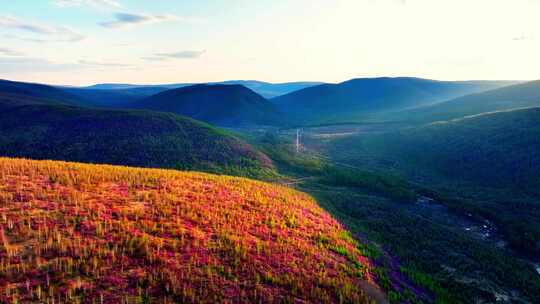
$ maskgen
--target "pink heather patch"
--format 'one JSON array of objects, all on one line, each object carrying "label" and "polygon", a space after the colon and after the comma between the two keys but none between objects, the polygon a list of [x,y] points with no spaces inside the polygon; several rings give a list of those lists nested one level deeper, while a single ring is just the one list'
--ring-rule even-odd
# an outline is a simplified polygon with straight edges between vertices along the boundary
[{"label": "pink heather patch", "polygon": [[113,303],[145,298],[153,302],[215,303],[220,302],[263,303],[283,302],[304,303],[313,302],[326,303],[341,302],[364,303],[368,300],[361,287],[367,281],[372,281],[371,264],[351,242],[339,236],[346,232],[307,195],[290,189],[245,179],[161,170],[149,170],[44,161],[31,161],[0,158],[0,286],[0,302],[54,302]]}]

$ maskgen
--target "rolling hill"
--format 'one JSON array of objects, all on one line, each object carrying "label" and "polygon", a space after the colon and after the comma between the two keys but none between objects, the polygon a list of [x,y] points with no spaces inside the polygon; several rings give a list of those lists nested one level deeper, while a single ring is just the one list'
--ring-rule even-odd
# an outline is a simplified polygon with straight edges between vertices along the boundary
[{"label": "rolling hill", "polygon": [[60,303],[290,303],[372,303],[363,289],[376,290],[371,264],[348,233],[308,195],[286,188],[245,179],[174,171],[0,158],[0,261],[0,301],[4,303]]},{"label": "rolling hill", "polygon": [[59,105],[31,104],[14,106],[9,102],[0,102],[0,128],[0,156],[25,157],[39,159],[50,159],[149,167],[158,167],[222,171],[239,170],[236,175],[271,167],[271,161],[264,155],[240,140],[206,124],[170,113],[157,113],[146,111],[101,110]]},{"label": "rolling hill", "polygon": [[77,96],[71,94],[61,89],[51,86],[41,84],[11,81],[0,79],[0,94],[3,96],[11,96],[13,100],[17,99],[21,101],[25,99],[31,99],[35,102],[47,103],[58,104],[80,104]]},{"label": "rolling hill", "polygon": [[271,83],[259,81],[249,80],[232,80],[230,81],[225,81],[213,84],[226,84],[231,85],[233,84],[242,85],[252,90],[257,93],[266,98],[272,98],[287,94],[295,91],[314,86],[322,84],[322,82],[297,82],[275,83]]},{"label": "rolling hill", "polygon": [[495,187],[511,187],[540,196],[540,158],[537,152],[540,148],[540,108],[524,109],[484,114],[402,130],[402,131],[371,135],[365,134],[337,141],[334,152],[341,159],[355,160],[359,163],[367,162],[383,164],[422,178],[438,178],[447,183],[454,181],[470,182],[479,185]]},{"label": "rolling hill", "polygon": [[118,108],[125,107],[132,102],[162,91],[150,88],[140,89],[112,90],[105,90],[87,89],[72,87],[59,87],[41,84],[20,82],[3,80],[0,80],[0,95],[5,101],[9,97],[12,105],[16,102],[29,103],[56,104],[73,105],[91,107],[97,107]]},{"label": "rolling hill", "polygon": [[273,104],[259,95],[245,87],[240,85],[196,85],[192,86],[169,90],[149,97],[135,103],[130,107],[141,109],[145,109],[169,112],[175,113],[213,124],[223,126],[270,125],[274,125],[278,124],[283,120],[279,113]]},{"label": "rolling hill", "polygon": [[515,82],[491,81],[475,81],[453,82],[404,77],[394,78],[363,78],[351,80],[337,84],[324,84],[303,89],[270,100],[283,112],[292,115],[297,122],[310,124],[357,121],[382,112],[400,110],[443,101],[460,96],[482,91],[514,83]]},{"label": "rolling hill", "polygon": [[[156,94],[169,90],[191,86],[196,84],[186,84],[144,85],[120,84],[99,84],[86,87],[54,86],[42,84],[21,82],[5,80],[0,80],[0,94],[3,96],[10,95],[13,100],[19,95],[25,96],[23,99],[33,98],[35,102],[40,98],[42,103],[49,103],[75,105],[89,107],[112,108],[129,108],[133,103]],[[302,82],[280,83],[275,84],[271,83],[256,81],[232,80],[222,82],[210,83],[214,85],[241,85],[253,90],[266,98],[274,97],[307,87],[320,84],[317,82]]]},{"label": "rolling hill", "polygon": [[[286,94],[291,92],[312,86],[323,84],[320,82],[297,82],[273,83],[251,80],[228,80],[230,81],[214,82],[207,83],[210,84],[242,85],[252,90],[266,98],[271,98]],[[195,83],[160,84],[156,85],[139,85],[131,84],[109,83],[102,84],[97,84],[85,88],[89,89],[110,90],[118,90],[125,89],[123,90],[138,89],[151,88],[154,90],[160,89],[161,91],[195,85]]]},{"label": "rolling hill", "polygon": [[433,105],[396,113],[393,114],[392,120],[404,120],[412,122],[421,123],[452,119],[489,112],[501,111],[520,108],[535,107],[540,106],[540,80],[513,85],[476,94],[469,95]]}]

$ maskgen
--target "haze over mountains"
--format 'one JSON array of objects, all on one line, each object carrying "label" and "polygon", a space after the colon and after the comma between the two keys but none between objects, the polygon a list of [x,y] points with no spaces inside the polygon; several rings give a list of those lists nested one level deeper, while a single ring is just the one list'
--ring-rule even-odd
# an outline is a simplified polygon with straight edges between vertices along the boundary
[{"label": "haze over mountains", "polygon": [[70,93],[71,95],[76,96],[79,101],[79,104],[95,107],[114,108],[118,108],[129,107],[130,104],[148,96],[162,92],[162,88],[149,87],[147,88],[142,88],[110,90],[92,89],[70,88],[61,88],[66,92]]},{"label": "haze over mountains", "polygon": [[287,113],[300,122],[309,123],[319,123],[357,121],[367,118],[371,115],[386,111],[391,111],[426,105],[473,93],[491,89],[515,83],[508,81],[438,81],[416,78],[400,77],[396,78],[364,78],[354,79],[336,84],[324,84],[303,89],[272,99],[281,111]]},{"label": "haze over mountains", "polygon": [[[322,84],[322,82],[296,82],[276,83],[272,83],[253,80],[227,80],[229,81],[215,82],[209,82],[208,84],[242,85],[256,92],[266,98],[271,98],[275,97],[308,87]],[[169,84],[147,85],[124,84],[116,83],[109,83],[107,84],[98,84],[85,87],[87,89],[113,90],[130,89],[147,89],[152,90],[156,93],[161,90],[180,88],[186,86],[195,85],[198,83],[185,83]]]},{"label": "haze over mountains", "polygon": [[251,125],[277,125],[286,121],[279,113],[275,106],[263,97],[242,85],[193,85],[175,89],[148,87],[126,88],[120,89],[91,89],[55,87],[45,85],[17,82],[3,81],[0,88],[4,94],[19,95],[33,98],[36,103],[38,98],[42,103],[63,104],[102,108],[123,108],[146,109],[176,113],[200,120],[224,126]]},{"label": "haze over mountains", "polygon": [[12,95],[13,97],[18,96],[29,98],[40,99],[45,103],[64,104],[85,106],[98,107],[121,107],[144,97],[151,95],[160,91],[138,90],[100,90],[86,89],[71,87],[57,87],[43,84],[20,82],[5,80],[0,80],[0,92],[3,96]]},{"label": "haze over mountains", "polygon": [[[518,103],[511,101],[505,106],[487,106],[488,102],[476,111],[469,103],[473,104],[483,95],[467,95],[515,84],[515,81],[438,81],[423,79],[402,77],[400,78],[373,78],[355,79],[337,84],[296,83],[274,84],[252,81],[226,81],[222,84],[194,85],[183,84],[154,86],[141,86],[125,84],[102,84],[86,88],[56,87],[5,81],[1,83],[5,88],[4,92],[18,93],[73,105],[108,108],[133,108],[172,112],[219,125],[292,125],[389,120],[399,120],[405,117],[410,120],[420,116],[436,116],[438,111],[446,115],[458,110],[460,102],[468,111],[461,110],[462,114],[473,114],[488,110],[506,109],[534,104],[533,94],[525,101]],[[261,91],[269,87],[289,90],[300,88],[296,91],[267,100],[248,87]],[[458,98],[453,104],[437,111],[440,102]],[[496,98],[505,98],[502,92],[493,92]],[[516,91],[535,84],[517,86]],[[399,114],[404,110],[409,112],[405,115]],[[488,94],[484,99],[493,100]],[[453,117],[459,117],[459,112]],[[174,89],[169,87],[180,86]]]},{"label": "haze over mountains", "polygon": [[429,106],[395,113],[394,115],[388,115],[389,119],[400,120],[404,120],[416,123],[423,123],[441,120],[447,120],[452,119],[489,112],[500,111],[522,108],[536,107],[540,106],[540,81],[533,81],[507,86],[501,88],[464,96]]}]

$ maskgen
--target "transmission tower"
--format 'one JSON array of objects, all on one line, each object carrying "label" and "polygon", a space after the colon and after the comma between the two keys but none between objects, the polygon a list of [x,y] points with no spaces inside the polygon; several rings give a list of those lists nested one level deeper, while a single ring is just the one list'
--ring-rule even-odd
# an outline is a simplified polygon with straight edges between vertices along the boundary
[{"label": "transmission tower", "polygon": [[297,129],[296,132],[296,153],[299,153],[300,151],[300,129]]}]

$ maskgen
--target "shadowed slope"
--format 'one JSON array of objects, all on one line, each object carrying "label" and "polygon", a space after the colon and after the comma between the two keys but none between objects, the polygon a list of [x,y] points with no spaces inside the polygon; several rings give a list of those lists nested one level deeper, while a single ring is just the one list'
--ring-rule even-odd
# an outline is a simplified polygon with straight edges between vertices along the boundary
[{"label": "shadowed slope", "polygon": [[19,82],[4,80],[0,80],[0,93],[3,97],[4,95],[19,96],[26,96],[35,99],[39,99],[43,102],[58,104],[80,104],[77,96],[70,94],[58,88],[52,86],[40,84]]},{"label": "shadowed slope", "polygon": [[133,105],[134,108],[146,109],[169,112],[187,116],[195,119],[222,126],[263,125],[276,125],[281,119],[274,105],[259,95],[243,86],[239,85],[195,85],[193,86],[170,90],[160,93],[142,100]]}]

